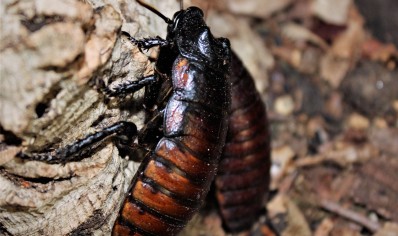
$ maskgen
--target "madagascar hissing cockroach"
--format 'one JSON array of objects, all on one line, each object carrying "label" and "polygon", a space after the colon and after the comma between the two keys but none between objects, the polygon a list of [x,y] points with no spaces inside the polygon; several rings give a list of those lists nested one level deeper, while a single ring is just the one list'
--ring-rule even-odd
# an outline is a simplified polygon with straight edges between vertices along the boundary
[{"label": "madagascar hissing cockroach", "polygon": [[[130,40],[141,48],[149,48],[152,43],[161,46],[159,57],[156,66],[156,71],[160,74],[173,77],[174,97],[176,92],[175,83],[183,79],[184,73],[180,72],[183,68],[177,65],[178,58],[189,52],[187,64],[193,60],[206,70],[202,71],[204,78],[212,77],[205,68],[219,70],[220,75],[224,74],[232,86],[232,102],[229,116],[228,141],[224,148],[222,160],[219,167],[218,177],[216,179],[217,198],[220,210],[226,229],[230,231],[235,232],[248,229],[257,218],[262,206],[264,195],[268,191],[270,160],[270,153],[268,129],[265,107],[256,89],[252,78],[237,56],[231,52],[232,59],[231,70],[228,71],[227,65],[223,68],[213,62],[223,58],[218,55],[208,55],[209,61],[198,60],[198,49],[212,46],[211,37],[208,43],[204,44],[203,37],[198,37],[201,33],[191,26],[187,25],[182,25],[180,21],[184,18],[189,24],[200,21],[206,29],[202,16],[196,15],[192,18],[186,18],[193,16],[185,15],[189,8],[185,11],[180,11],[176,13],[172,22],[163,16],[162,17],[169,25],[167,39],[171,43],[163,42],[158,38],[140,41],[130,37]],[[227,85],[223,85],[224,92],[211,86],[205,88],[205,80],[199,80],[192,86],[199,86],[203,89],[193,87],[189,89],[205,92],[216,91],[228,93]],[[209,110],[213,110],[217,102],[208,100],[202,95],[198,94],[196,103],[207,104],[202,112],[205,113]],[[185,129],[195,128],[200,132],[207,132],[203,122],[191,122],[183,124],[180,128]],[[183,161],[188,165],[195,165],[195,169],[184,171],[189,175],[196,175],[204,170],[191,160],[191,158]],[[198,147],[208,142],[204,134],[202,138],[196,139]],[[168,119],[175,121],[171,116],[166,116],[163,124],[167,138],[167,131]],[[171,159],[172,164],[177,164],[177,158],[187,158],[183,155],[179,155]],[[162,138],[159,142],[154,155],[159,151],[159,147],[165,146]],[[167,184],[162,181],[162,187],[177,184],[171,180]],[[161,170],[158,174],[154,175],[159,179],[164,178]],[[181,215],[182,218],[189,219],[193,214]],[[145,225],[155,224],[152,220],[148,220]],[[183,188],[179,191],[191,191],[187,184],[187,189]],[[180,116],[186,116],[191,114],[182,112]],[[230,58],[224,57],[225,63],[229,62]],[[175,155],[164,147],[166,153]],[[219,137],[220,142],[215,145],[224,145]],[[114,227],[123,228],[118,225],[119,219]],[[150,7],[149,8],[159,15],[157,11]],[[159,81],[155,76],[152,81]],[[201,11],[197,8],[192,8],[196,11]],[[191,34],[181,34],[185,31]],[[120,92],[123,88],[114,90]],[[185,194],[175,192],[180,196]],[[188,103],[187,108],[193,105]],[[195,113],[201,113],[198,109]],[[208,189],[206,184],[205,193]],[[170,99],[168,107],[173,98]],[[135,220],[140,221],[141,217]],[[207,35],[211,35],[209,30]],[[171,222],[175,224],[180,222]],[[176,33],[181,30],[180,34]],[[155,160],[152,165],[156,164]]]},{"label": "madagascar hissing cockroach", "polygon": [[[141,49],[146,49],[160,45],[160,54],[155,71],[171,75],[173,90],[172,94],[166,105],[163,115],[163,136],[150,156],[144,160],[134,178],[128,194],[123,204],[113,229],[113,235],[131,235],[135,234],[152,235],[174,235],[182,229],[202,205],[215,175],[225,140],[230,99],[229,66],[231,58],[229,40],[222,38],[214,38],[204,21],[202,11],[196,7],[190,7],[185,10],[178,11],[171,21],[156,10],[138,1],[138,2],[162,17],[168,24],[168,32],[166,40],[158,38],[139,40],[129,39]],[[159,74],[143,78],[150,84],[158,81]],[[125,84],[112,91],[119,93],[132,84]],[[169,55],[166,62],[159,61],[164,54]]]},{"label": "madagascar hissing cockroach", "polygon": [[265,106],[262,101],[260,96],[255,87],[253,79],[238,57],[232,52],[230,79],[231,85],[231,108],[229,116],[229,120],[227,138],[224,148],[215,182],[217,199],[224,226],[229,232],[237,232],[249,229],[258,217],[261,210],[263,208],[264,198],[268,190],[270,178],[270,141],[266,111]]}]

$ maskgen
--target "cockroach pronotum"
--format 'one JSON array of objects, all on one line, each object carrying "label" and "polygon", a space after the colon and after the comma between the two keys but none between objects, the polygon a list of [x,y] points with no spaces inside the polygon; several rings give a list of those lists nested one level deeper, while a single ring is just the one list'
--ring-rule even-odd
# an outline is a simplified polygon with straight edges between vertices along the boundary
[{"label": "cockroach pronotum", "polygon": [[229,121],[227,137],[220,163],[218,173],[215,180],[216,190],[216,196],[225,227],[228,231],[235,232],[249,229],[258,217],[262,206],[265,195],[268,191],[270,176],[270,143],[267,117],[265,107],[250,75],[238,57],[232,52],[230,79],[232,85],[231,90],[231,108],[229,116]]},{"label": "cockroach pronotum", "polygon": [[[250,76],[238,58],[232,53],[227,38],[214,38],[204,21],[202,9],[192,7],[176,12],[171,20],[149,5],[137,0],[137,2],[164,19],[168,26],[166,40],[159,37],[137,40],[122,32],[141,49],[147,49],[160,45],[160,51],[154,75],[120,85],[112,90],[104,89],[107,96],[122,96],[136,91],[146,86],[159,84],[160,77],[171,77],[173,90],[163,112],[163,136],[149,156],[145,158],[135,176],[113,227],[112,235],[176,235],[201,207],[219,166],[218,176],[215,182],[217,199],[224,224],[229,231],[235,232],[248,229],[255,220],[261,207],[263,197],[268,189],[270,160],[269,159],[269,139],[265,108]],[[112,135],[118,137],[118,147],[122,148],[138,134],[135,125],[129,122],[120,122],[56,151],[55,155],[18,153],[19,157],[53,163],[60,163],[77,159],[74,155]],[[228,141],[224,147],[226,137]]]}]

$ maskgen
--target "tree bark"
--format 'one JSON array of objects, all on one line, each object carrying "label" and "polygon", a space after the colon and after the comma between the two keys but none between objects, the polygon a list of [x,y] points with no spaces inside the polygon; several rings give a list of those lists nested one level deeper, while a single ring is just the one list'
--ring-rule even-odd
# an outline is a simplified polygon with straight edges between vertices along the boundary
[{"label": "tree bark", "polygon": [[[1,55],[0,140],[0,235],[109,235],[129,185],[139,163],[121,158],[112,142],[107,141],[94,150],[92,155],[80,161],[53,165],[35,161],[28,161],[17,158],[15,154],[22,150],[28,152],[39,152],[58,148],[119,121],[133,121],[140,130],[143,125],[145,115],[140,102],[143,96],[143,91],[139,91],[126,100],[112,99],[108,102],[94,82],[102,80],[109,87],[126,80],[134,80],[152,73],[152,65],[144,54],[140,53],[136,47],[120,36],[121,29],[130,32],[132,36],[140,37],[164,33],[165,25],[148,11],[138,7],[135,1],[97,0],[84,1],[72,0],[6,0],[0,2],[1,22],[1,38],[0,51]],[[165,6],[165,2],[159,6],[174,12],[178,7],[178,3],[172,3],[176,6]]]}]

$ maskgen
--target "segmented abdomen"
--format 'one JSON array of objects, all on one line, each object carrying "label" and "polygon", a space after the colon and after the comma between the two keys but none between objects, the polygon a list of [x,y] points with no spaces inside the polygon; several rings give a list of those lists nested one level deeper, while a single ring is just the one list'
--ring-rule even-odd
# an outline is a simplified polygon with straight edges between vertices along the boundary
[{"label": "segmented abdomen", "polygon": [[224,224],[229,231],[235,232],[248,229],[258,217],[259,212],[263,206],[264,195],[268,192],[268,188],[270,177],[270,140],[265,106],[262,101],[256,89],[253,81],[250,75],[236,55],[233,54],[231,64],[232,71],[230,80],[232,84],[231,91],[231,110],[229,118],[229,124],[226,143],[222,155],[218,173],[216,179],[216,194]]},{"label": "segmented abdomen", "polygon": [[206,196],[215,174],[225,140],[226,133],[230,94],[229,85],[225,77],[226,73],[218,73],[208,69],[206,73],[195,64],[180,56],[176,60],[173,67],[173,93],[166,107],[163,126],[164,136],[157,145],[151,156],[142,163],[135,177],[130,191],[122,207],[113,229],[113,235],[173,235],[182,229],[193,215],[197,212]]}]

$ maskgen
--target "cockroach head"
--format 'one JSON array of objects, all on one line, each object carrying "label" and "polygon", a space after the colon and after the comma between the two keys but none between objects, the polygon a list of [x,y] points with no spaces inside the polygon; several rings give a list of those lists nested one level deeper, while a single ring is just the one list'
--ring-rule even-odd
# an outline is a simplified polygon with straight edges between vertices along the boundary
[{"label": "cockroach head", "polygon": [[203,12],[200,8],[196,7],[190,7],[186,9],[176,12],[173,17],[172,22],[168,26],[168,39],[174,39],[183,37],[184,38],[190,36],[195,38],[194,34],[201,31],[202,27],[207,27],[203,18],[204,16]]},{"label": "cockroach head", "polygon": [[176,12],[171,23],[169,23],[168,30],[167,40],[174,42],[180,53],[182,55],[193,60],[200,60],[202,64],[205,63],[213,65],[211,66],[219,67],[219,64],[225,61],[229,61],[230,55],[230,49],[229,40],[222,38],[215,38],[206,24],[204,20],[204,15],[202,10],[197,7],[190,7],[185,10],[181,10]]}]

